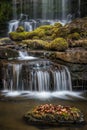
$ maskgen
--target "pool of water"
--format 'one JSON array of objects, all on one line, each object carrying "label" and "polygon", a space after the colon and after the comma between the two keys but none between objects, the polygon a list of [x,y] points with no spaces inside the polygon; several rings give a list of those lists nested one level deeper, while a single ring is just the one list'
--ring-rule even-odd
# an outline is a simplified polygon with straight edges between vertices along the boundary
[{"label": "pool of water", "polygon": [[65,126],[61,127],[57,127],[59,126],[55,127],[49,126],[50,127],[42,126],[38,126],[38,127],[33,125],[29,125],[23,120],[23,116],[26,112],[30,110],[34,107],[38,105],[49,103],[57,104],[66,105],[74,106],[80,109],[83,113],[85,117],[86,122],[87,120],[87,93],[85,93],[85,99],[78,98],[72,97],[72,100],[67,100],[69,99],[63,100],[65,99],[54,98],[42,100],[38,99],[31,99],[24,97],[6,97],[2,95],[0,95],[0,130],[43,130],[41,129],[48,130],[87,130],[87,123],[86,125],[82,125],[76,126],[75,125],[64,127]]}]

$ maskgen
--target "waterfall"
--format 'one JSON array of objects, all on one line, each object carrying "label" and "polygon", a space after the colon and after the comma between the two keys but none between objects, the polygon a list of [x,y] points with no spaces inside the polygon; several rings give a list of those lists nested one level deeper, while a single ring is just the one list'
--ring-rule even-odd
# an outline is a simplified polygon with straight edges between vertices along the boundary
[{"label": "waterfall", "polygon": [[9,30],[9,33],[13,31],[17,31],[15,30],[17,29],[19,25],[19,21],[17,20],[13,20],[9,22],[9,28],[8,26]]},{"label": "waterfall", "polygon": [[80,12],[81,0],[78,0],[77,3],[76,9],[77,8],[78,8],[76,13],[72,8],[74,6],[75,6],[73,1],[71,0],[22,0],[16,1],[18,0],[13,0],[13,19],[16,21],[11,20],[9,23],[9,32],[15,31],[18,26],[21,25],[25,28],[26,31],[31,31],[38,27],[39,26],[47,24],[51,24],[52,22],[52,24],[56,22],[60,22],[64,25],[72,20],[77,13],[80,18]]},{"label": "waterfall", "polygon": [[30,57],[26,51],[19,51],[19,55],[18,59],[21,60],[34,60],[38,58],[32,56],[31,55]]},{"label": "waterfall", "polygon": [[17,19],[17,0],[14,0],[12,1],[13,5],[13,18],[14,20]]},{"label": "waterfall", "polygon": [[53,91],[54,92],[59,91],[63,91],[67,90],[71,91],[72,89],[70,73],[67,67],[59,65],[60,66],[56,66],[52,63],[48,61],[44,60],[40,61],[40,60],[36,61],[30,61],[19,63],[13,63],[13,62],[4,66],[3,67],[3,74],[4,74],[3,78],[3,82],[4,90],[13,91],[21,91],[42,92],[49,92]]}]

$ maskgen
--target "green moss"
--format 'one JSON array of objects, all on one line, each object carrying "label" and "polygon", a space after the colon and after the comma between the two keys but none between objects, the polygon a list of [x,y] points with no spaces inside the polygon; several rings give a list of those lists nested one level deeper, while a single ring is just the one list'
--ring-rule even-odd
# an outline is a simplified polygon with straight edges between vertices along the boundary
[{"label": "green moss", "polygon": [[19,26],[16,30],[16,32],[24,32],[24,28],[21,26]]},{"label": "green moss", "polygon": [[40,26],[39,29],[48,30],[52,29],[53,26],[51,25],[42,25],[44,26]]},{"label": "green moss", "polygon": [[67,37],[67,39],[77,40],[80,39],[80,34],[76,32],[75,33],[69,34]]},{"label": "green moss", "polygon": [[40,28],[37,28],[34,32],[36,33],[36,37],[37,35],[40,39],[41,38],[45,36],[45,30]]},{"label": "green moss", "polygon": [[63,38],[57,38],[51,42],[50,49],[52,50],[61,51],[65,51],[68,47],[68,45],[67,41]]},{"label": "green moss", "polygon": [[24,40],[28,38],[28,32],[19,32],[21,33],[17,32],[13,32],[9,33],[9,36],[11,40],[16,41],[20,41]]},{"label": "green moss", "polygon": [[41,40],[23,40],[22,43],[27,45],[28,48],[33,49],[47,49],[47,46],[49,43],[45,41]]},{"label": "green moss", "polygon": [[54,24],[54,26],[58,28],[62,27],[62,24],[57,22],[57,23]]}]

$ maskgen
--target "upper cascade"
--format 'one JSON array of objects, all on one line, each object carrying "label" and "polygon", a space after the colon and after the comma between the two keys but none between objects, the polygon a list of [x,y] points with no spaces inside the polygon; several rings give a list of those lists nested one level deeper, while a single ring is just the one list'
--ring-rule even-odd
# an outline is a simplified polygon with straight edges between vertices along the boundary
[{"label": "upper cascade", "polygon": [[[80,17],[80,10],[81,0],[77,0],[76,5],[77,11],[72,9],[73,5],[74,2],[71,0],[18,0],[20,1],[16,0],[13,0],[12,4],[13,6],[13,21],[12,19],[9,23],[9,32],[15,31],[19,25],[22,25],[25,29],[27,31],[31,31],[38,27],[39,26],[47,24],[54,24],[56,22],[62,22],[60,23],[65,24],[69,22],[76,17]],[[41,8],[38,8],[39,7]]]}]

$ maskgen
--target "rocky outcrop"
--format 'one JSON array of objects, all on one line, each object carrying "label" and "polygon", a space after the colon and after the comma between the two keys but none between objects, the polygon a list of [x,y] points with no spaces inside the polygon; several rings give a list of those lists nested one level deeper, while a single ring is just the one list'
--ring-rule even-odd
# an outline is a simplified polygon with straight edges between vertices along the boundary
[{"label": "rocky outcrop", "polygon": [[4,47],[3,47],[1,48],[0,49],[0,59],[6,59],[13,58],[17,58],[19,54],[18,55],[18,51],[8,48]]},{"label": "rocky outcrop", "polygon": [[75,63],[73,64],[77,63],[82,64],[87,64],[87,51],[85,49],[79,48],[74,49],[76,48],[72,49],[69,49],[65,52],[54,52],[54,55],[50,57],[55,57],[56,60],[59,59],[66,62]]}]

